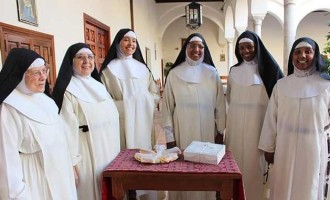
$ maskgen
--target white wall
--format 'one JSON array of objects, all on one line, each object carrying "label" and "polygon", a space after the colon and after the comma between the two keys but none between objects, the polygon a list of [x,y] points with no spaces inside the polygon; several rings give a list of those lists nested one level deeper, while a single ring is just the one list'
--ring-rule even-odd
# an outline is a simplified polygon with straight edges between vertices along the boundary
[{"label": "white wall", "polygon": [[161,52],[161,42],[159,37],[157,33],[157,26],[158,28],[157,19],[157,14],[156,4],[154,0],[134,0],[134,29],[137,35],[138,40],[145,60],[146,58],[146,48],[150,49],[151,59],[150,58],[151,64],[149,67],[152,72],[155,79],[161,78],[161,57],[162,59]]}]

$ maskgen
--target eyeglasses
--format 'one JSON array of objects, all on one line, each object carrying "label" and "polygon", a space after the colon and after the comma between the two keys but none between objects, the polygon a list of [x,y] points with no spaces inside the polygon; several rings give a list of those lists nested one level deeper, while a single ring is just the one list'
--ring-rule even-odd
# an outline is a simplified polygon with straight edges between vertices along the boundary
[{"label": "eyeglasses", "polygon": [[92,54],[86,54],[88,55],[83,54],[79,54],[74,57],[77,59],[83,61],[86,59],[90,61],[94,60],[95,58],[96,57]]},{"label": "eyeglasses", "polygon": [[50,69],[46,67],[46,68],[39,70],[27,70],[26,74],[28,74],[36,78],[38,77],[42,77],[40,76],[44,75],[48,76]]},{"label": "eyeglasses", "polygon": [[199,48],[200,49],[204,49],[204,45],[198,44],[190,44],[192,43],[188,44],[188,47],[192,49]]}]

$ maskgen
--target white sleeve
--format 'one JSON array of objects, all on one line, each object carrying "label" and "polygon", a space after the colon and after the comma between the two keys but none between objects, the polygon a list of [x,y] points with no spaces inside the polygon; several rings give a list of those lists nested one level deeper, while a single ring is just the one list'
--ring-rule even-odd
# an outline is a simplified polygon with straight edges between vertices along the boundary
[{"label": "white sleeve", "polygon": [[173,142],[175,141],[174,136],[173,127],[169,126],[165,127],[164,128],[166,143]]},{"label": "white sleeve", "polygon": [[31,195],[28,187],[24,181],[24,177],[23,172],[21,161],[19,154],[19,148],[21,143],[23,139],[22,133],[23,133],[22,125],[20,122],[20,117],[16,110],[3,102],[0,106],[0,175],[0,199],[30,200],[31,200]]},{"label": "white sleeve", "polygon": [[173,116],[175,108],[175,100],[172,88],[172,76],[171,72],[170,72],[167,77],[167,81],[165,85],[162,103],[162,127],[164,127],[168,126],[173,127]]},{"label": "white sleeve", "polygon": [[149,80],[149,84],[148,88],[150,93],[154,100],[154,105],[156,106],[158,103],[160,99],[160,89],[154,80],[151,74],[150,75]]},{"label": "white sleeve", "polygon": [[226,95],[227,104],[229,105],[230,103],[231,87],[231,80],[230,73],[227,79],[227,82]]},{"label": "white sleeve", "polygon": [[77,163],[81,160],[81,156],[79,152],[79,124],[77,116],[75,111],[78,110],[78,103],[74,97],[69,93],[65,92],[61,109],[60,114],[63,120],[65,125],[66,135],[70,151],[73,166],[77,165]]},{"label": "white sleeve", "polygon": [[218,133],[223,134],[224,134],[225,125],[226,121],[226,101],[223,89],[223,87],[222,83],[218,74],[216,74],[217,88],[216,104],[215,113],[215,119],[217,130]]},{"label": "white sleeve", "polygon": [[273,91],[268,104],[267,110],[265,116],[263,125],[259,142],[259,144],[258,148],[264,151],[271,153],[275,152],[275,148],[277,132],[277,107],[278,109],[277,100],[277,86],[275,85],[273,89]]}]

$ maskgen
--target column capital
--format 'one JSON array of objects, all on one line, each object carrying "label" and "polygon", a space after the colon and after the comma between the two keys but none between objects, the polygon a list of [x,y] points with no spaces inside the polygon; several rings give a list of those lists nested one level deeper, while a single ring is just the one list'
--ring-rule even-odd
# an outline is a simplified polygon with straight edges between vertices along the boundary
[{"label": "column capital", "polygon": [[265,15],[253,15],[253,23],[257,25],[261,25],[261,24],[264,19]]},{"label": "column capital", "polygon": [[284,0],[284,5],[291,4],[296,4],[297,0]]},{"label": "column capital", "polygon": [[228,43],[233,43],[234,39],[235,38],[225,38]]}]

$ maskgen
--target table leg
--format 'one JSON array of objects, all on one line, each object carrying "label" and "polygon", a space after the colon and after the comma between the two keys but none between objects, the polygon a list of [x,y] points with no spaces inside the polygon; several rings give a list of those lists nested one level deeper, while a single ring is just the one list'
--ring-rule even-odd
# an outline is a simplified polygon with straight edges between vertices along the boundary
[{"label": "table leg", "polygon": [[125,195],[124,190],[122,184],[122,179],[118,178],[112,178],[112,193],[113,197],[117,200],[123,200]]},{"label": "table leg", "polygon": [[220,199],[223,200],[231,200],[233,197],[233,180],[227,180],[226,182],[225,180],[221,186]]},{"label": "table leg", "polygon": [[136,196],[137,195],[136,190],[128,190],[128,200],[136,200],[137,199]]},{"label": "table leg", "polygon": [[220,191],[216,191],[216,200],[221,200],[220,195]]}]

